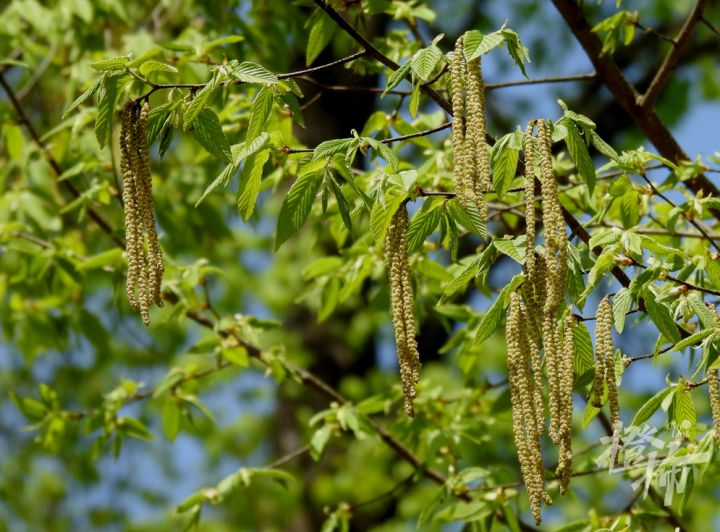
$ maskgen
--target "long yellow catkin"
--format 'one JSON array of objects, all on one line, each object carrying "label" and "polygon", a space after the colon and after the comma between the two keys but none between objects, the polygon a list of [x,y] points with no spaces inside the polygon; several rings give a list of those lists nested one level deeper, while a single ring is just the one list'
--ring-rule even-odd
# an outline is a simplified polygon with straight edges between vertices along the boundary
[{"label": "long yellow catkin", "polygon": [[469,200],[469,180],[468,149],[465,137],[465,86],[463,72],[464,38],[461,36],[457,39],[453,58],[451,75],[452,85],[452,100],[453,112],[452,133],[454,156],[454,173],[456,185],[456,190],[460,203],[466,206]]},{"label": "long yellow catkin", "polygon": [[708,385],[712,418],[716,442],[717,446],[720,446],[720,383],[717,369],[709,371],[708,376]]},{"label": "long yellow catkin", "polygon": [[485,89],[481,71],[481,61],[479,57],[468,61],[464,61],[464,43],[462,35],[457,41],[451,68],[453,117],[453,145],[455,161],[454,173],[458,198],[463,207],[476,206],[482,220],[487,220],[487,205],[484,199],[484,194],[491,189],[490,164],[486,140]]},{"label": "long yellow catkin", "polygon": [[550,388],[550,437],[555,444],[560,442],[559,428],[561,416],[561,371],[559,341],[556,324],[558,311],[564,300],[567,266],[567,236],[558,194],[557,183],[552,169],[551,138],[549,127],[544,120],[537,120],[537,140],[542,193],[543,219],[545,242],[545,291],[542,312],[542,337],[545,354],[545,360]]},{"label": "long yellow catkin", "polygon": [[417,347],[415,322],[413,310],[414,302],[408,254],[407,239],[408,215],[405,206],[401,205],[393,216],[386,237],[386,262],[389,278],[391,307],[402,388],[405,399],[405,412],[409,417],[414,417],[414,399],[416,395],[416,386],[419,380],[421,367],[419,353]]},{"label": "long yellow catkin", "polygon": [[[601,300],[596,313],[596,353],[595,386],[596,390],[594,395],[602,394],[603,382],[607,388],[611,422],[613,426],[614,433],[618,431],[619,417],[619,407],[616,382],[614,348],[612,333],[612,309],[607,296]],[[601,401],[592,401],[595,406]]]},{"label": "long yellow catkin", "polygon": [[163,258],[155,226],[154,207],[152,192],[150,161],[147,143],[147,129],[149,106],[147,102],[139,110],[136,101],[131,100],[124,106],[121,117],[120,152],[120,163],[123,180],[123,195],[128,263],[126,289],[129,303],[132,309],[139,311],[145,326],[150,324],[149,307],[153,305],[162,306],[161,285],[164,268]]},{"label": "long yellow catkin", "polygon": [[573,398],[572,394],[574,379],[574,339],[573,334],[574,320],[571,305],[567,311],[566,317],[562,324],[563,332],[562,357],[560,363],[560,423],[558,428],[560,441],[558,467],[556,473],[560,480],[560,494],[566,494],[572,473],[572,426]]},{"label": "long yellow catkin", "polygon": [[532,513],[537,524],[541,523],[540,507],[541,501],[551,504],[551,500],[544,488],[543,468],[537,417],[539,413],[534,398],[534,389],[541,383],[536,383],[530,369],[530,344],[526,325],[528,316],[518,293],[513,293],[506,326],[507,358],[513,421],[513,435],[518,454],[522,477],[527,489]]},{"label": "long yellow catkin", "polygon": [[479,57],[467,62],[467,124],[466,135],[472,160],[471,195],[479,211],[482,220],[487,220],[487,207],[483,194],[491,189],[490,164],[486,139],[485,88],[481,68],[481,59]]}]

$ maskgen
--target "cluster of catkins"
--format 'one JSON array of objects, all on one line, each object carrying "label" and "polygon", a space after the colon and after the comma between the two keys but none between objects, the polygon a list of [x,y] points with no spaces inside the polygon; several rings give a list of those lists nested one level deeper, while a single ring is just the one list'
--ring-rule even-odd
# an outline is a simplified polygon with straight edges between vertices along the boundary
[{"label": "cluster of catkins", "polygon": [[386,265],[390,283],[390,297],[395,339],[400,370],[402,388],[405,400],[405,412],[410,418],[414,416],[414,400],[416,392],[416,388],[420,375],[421,366],[416,337],[416,332],[413,309],[414,305],[413,291],[411,281],[411,272],[408,257],[407,230],[408,226],[408,213],[403,203],[394,214],[387,232],[385,250]]},{"label": "cluster of catkins", "polygon": [[[464,208],[476,208],[482,220],[487,220],[487,207],[483,194],[491,190],[489,153],[485,137],[486,129],[484,83],[482,78],[480,57],[465,62],[463,36],[457,40],[452,67],[453,143],[455,158],[454,169],[457,197]],[[395,337],[400,369],[402,387],[405,398],[405,410],[408,416],[414,416],[413,403],[421,366],[416,342],[411,279],[407,253],[407,236],[408,214],[403,204],[394,215],[386,236],[386,261],[390,281],[391,303]]]},{"label": "cluster of catkins", "polygon": [[457,40],[452,65],[452,91],[453,121],[452,128],[455,163],[454,170],[458,199],[464,207],[476,206],[483,220],[487,220],[487,207],[483,194],[491,190],[490,163],[486,140],[485,91],[481,70],[481,57],[466,62],[464,56],[464,40],[462,36]]},{"label": "cluster of catkins", "polygon": [[[558,315],[563,308],[567,273],[567,237],[555,179],[552,169],[550,126],[543,120],[530,121],[524,136],[526,241],[525,281],[520,292],[513,294],[506,327],[507,352],[513,420],[513,432],[523,479],[528,491],[532,513],[536,522],[540,524],[540,504],[553,502],[545,490],[540,441],[545,428],[545,413],[543,389],[543,365],[548,383],[550,421],[549,434],[552,442],[558,445],[559,456],[556,474],[560,481],[560,494],[566,494],[571,474],[572,451],[571,447],[572,393],[574,374],[574,358],[573,315],[568,309],[565,319],[558,321]],[[541,252],[535,250],[536,231],[535,186],[536,175],[539,180],[541,189],[544,246]],[[537,136],[532,135],[537,127]]]},{"label": "cluster of catkins", "polygon": [[162,306],[161,285],[164,268],[162,251],[160,247],[155,222],[151,180],[150,159],[148,151],[147,132],[149,105],[146,101],[141,108],[136,101],[130,99],[124,107],[121,116],[120,152],[123,183],[123,201],[125,218],[126,244],[128,267],[126,286],[129,303],[133,310],[139,311],[145,325],[150,325],[149,307],[153,305]]}]

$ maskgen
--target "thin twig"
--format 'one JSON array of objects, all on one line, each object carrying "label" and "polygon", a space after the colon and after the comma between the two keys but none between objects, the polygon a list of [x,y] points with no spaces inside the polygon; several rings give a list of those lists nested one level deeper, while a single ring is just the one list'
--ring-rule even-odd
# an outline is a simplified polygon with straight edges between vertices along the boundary
[{"label": "thin twig", "polygon": [[674,70],[678,63],[683,52],[702,16],[704,10],[708,3],[708,0],[698,0],[675,39],[672,47],[665,57],[664,61],[655,75],[650,85],[639,101],[641,108],[649,108],[654,105],[662,90],[670,78]]}]

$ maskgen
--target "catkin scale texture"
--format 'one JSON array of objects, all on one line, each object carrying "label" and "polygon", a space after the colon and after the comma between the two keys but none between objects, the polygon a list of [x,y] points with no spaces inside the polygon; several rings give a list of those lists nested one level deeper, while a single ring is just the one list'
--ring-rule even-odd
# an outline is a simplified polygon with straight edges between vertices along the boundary
[{"label": "catkin scale texture", "polygon": [[129,304],[134,310],[139,311],[145,326],[150,324],[149,307],[153,305],[162,306],[161,286],[164,269],[164,263],[155,224],[150,164],[147,142],[147,126],[149,114],[149,105],[147,101],[139,110],[136,101],[131,100],[124,106],[121,116],[120,151],[120,164],[123,181],[123,197],[128,265],[126,288]]},{"label": "catkin scale texture", "polygon": [[456,190],[460,204],[466,208],[472,205],[476,207],[482,220],[487,220],[487,205],[484,199],[484,194],[492,189],[488,148],[486,141],[485,88],[481,71],[481,58],[476,58],[465,62],[463,37],[459,37],[456,43],[451,69],[453,118],[453,145],[455,162],[454,172],[456,184]]},{"label": "catkin scale texture", "polygon": [[408,255],[407,239],[408,217],[407,211],[403,203],[398,209],[393,216],[387,232],[385,245],[386,263],[389,278],[391,311],[403,393],[405,400],[405,412],[409,417],[414,417],[414,401],[416,393],[416,386],[419,380],[421,366],[416,337],[416,332],[413,308],[414,303],[411,274]]},{"label": "catkin scale texture", "polygon": [[529,337],[526,326],[528,317],[527,312],[518,293],[513,293],[506,325],[507,359],[513,422],[513,435],[520,464],[522,477],[527,489],[532,513],[537,524],[541,522],[540,509],[541,502],[551,503],[551,499],[545,490],[540,440],[541,434],[538,421],[539,412],[535,399],[535,389],[542,384],[536,382],[530,368],[531,358]]}]

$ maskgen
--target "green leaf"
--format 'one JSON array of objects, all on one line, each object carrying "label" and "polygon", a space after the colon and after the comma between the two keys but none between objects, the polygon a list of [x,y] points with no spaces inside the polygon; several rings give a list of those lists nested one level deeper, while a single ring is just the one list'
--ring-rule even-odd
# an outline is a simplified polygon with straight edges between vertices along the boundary
[{"label": "green leaf", "polygon": [[613,296],[612,306],[612,310],[615,329],[620,333],[623,332],[626,319],[626,315],[630,310],[632,306],[632,296],[630,292],[627,288],[623,287]]},{"label": "green leaf", "polygon": [[170,113],[170,104],[166,103],[167,104],[162,104],[151,109],[148,118],[148,145],[152,144],[160,133],[167,126]]},{"label": "green leaf", "polygon": [[516,66],[520,68],[524,76],[528,78],[525,66],[525,61],[529,61],[529,55],[528,50],[522,43],[518,34],[510,29],[504,28],[500,31],[507,46],[507,49]]},{"label": "green leaf", "polygon": [[408,61],[391,74],[388,78],[386,88],[380,97],[384,97],[387,93],[389,91],[395,88],[410,72],[412,65],[412,61]]},{"label": "green leaf", "polygon": [[190,127],[198,115],[206,106],[211,96],[217,87],[218,83],[218,77],[214,76],[202,89],[197,92],[192,100],[185,110],[183,117],[183,122],[186,129]]},{"label": "green leaf", "polygon": [[113,117],[120,88],[121,76],[104,76],[102,79],[102,84],[98,94],[97,115],[95,123],[95,135],[100,147],[103,148],[109,141],[111,136]]},{"label": "green leaf", "polygon": [[123,262],[122,255],[122,250],[119,248],[114,248],[87,258],[77,265],[76,268],[79,271],[83,271],[101,268],[107,266],[116,266]]},{"label": "green leaf", "polygon": [[620,206],[621,218],[623,225],[626,229],[630,229],[636,226],[640,218],[640,201],[641,203],[640,195],[634,190],[628,190],[620,199]]},{"label": "green leaf", "polygon": [[371,232],[376,242],[384,244],[385,234],[391,222],[393,216],[406,197],[402,195],[387,199],[384,205],[380,200],[375,203],[371,212],[370,221]]},{"label": "green leaf", "polygon": [[154,440],[154,436],[144,424],[135,418],[129,417],[120,417],[117,422],[118,428],[125,434],[131,437],[148,441]]},{"label": "green leaf", "polygon": [[480,236],[483,240],[487,240],[488,236],[486,226],[478,208],[474,203],[470,203],[464,208],[456,197],[446,203],[449,212],[453,219],[463,227],[475,235]]},{"label": "green leaf", "polygon": [[326,182],[336,200],[339,212],[347,230],[352,232],[352,221],[350,211],[350,206],[341,189],[330,172],[329,171],[326,177]]},{"label": "green leaf", "polygon": [[695,293],[690,293],[686,299],[701,324],[706,328],[710,328],[714,327],[714,313],[702,300],[699,294]]},{"label": "green leaf", "polygon": [[11,123],[5,123],[2,127],[2,133],[5,138],[8,153],[13,161],[21,161],[24,142],[21,126]]},{"label": "green leaf", "polygon": [[216,188],[221,185],[226,186],[232,176],[237,172],[239,165],[231,162],[223,170],[208,186],[197,201],[195,203],[195,208]]},{"label": "green leaf", "polygon": [[159,72],[178,73],[178,69],[174,66],[163,63],[154,60],[145,61],[139,68],[141,74],[146,77],[150,74],[155,72]]},{"label": "green leaf", "polygon": [[104,78],[100,77],[95,80],[82,94],[75,99],[63,114],[62,117],[63,120],[74,110],[81,105],[97,92],[101,86]]},{"label": "green leaf", "polygon": [[273,92],[267,88],[263,87],[258,92],[255,98],[251,109],[249,122],[246,134],[245,141],[251,141],[260,135],[270,115],[274,101]]},{"label": "green leaf", "polygon": [[370,137],[364,137],[363,141],[368,143],[381,157],[389,163],[393,171],[393,172],[397,172],[399,163],[398,157],[397,156],[392,149],[385,144],[374,139]]},{"label": "green leaf", "polygon": [[574,123],[568,119],[560,120],[567,129],[567,135],[565,139],[565,143],[578,171],[579,175],[588,187],[589,193],[593,193],[596,181],[595,167],[588,151],[587,146]]},{"label": "green leaf", "polygon": [[674,419],[678,426],[678,428],[689,440],[694,440],[697,433],[697,419],[695,406],[691,396],[690,391],[680,386],[675,394],[673,407]]},{"label": "green leaf", "polygon": [[261,150],[269,139],[269,134],[266,132],[262,132],[259,136],[248,142],[243,142],[231,147],[232,160],[235,165],[239,165],[241,161]]},{"label": "green leaf", "polygon": [[590,139],[591,143],[595,148],[598,152],[604,155],[610,159],[614,161],[619,161],[619,157],[616,151],[599,136],[596,131],[590,129]]},{"label": "green leaf", "polygon": [[229,346],[224,346],[221,351],[223,358],[235,365],[242,367],[247,367],[249,363],[249,356],[246,348],[240,345],[231,345]]},{"label": "green leaf", "polygon": [[218,115],[210,107],[205,107],[198,113],[193,122],[191,132],[194,137],[205,150],[217,157],[226,161],[230,161],[231,157],[230,144],[222,129]]},{"label": "green leaf", "polygon": [[410,114],[413,119],[417,116],[418,111],[420,102],[421,86],[418,82],[413,87],[408,108]]},{"label": "green leaf", "polygon": [[325,424],[317,430],[316,430],[311,439],[310,444],[310,454],[315,461],[318,461],[322,455],[327,444],[332,434],[332,425]]},{"label": "green leaf", "polygon": [[130,56],[121,56],[123,57],[118,57],[103,59],[98,61],[90,62],[90,66],[97,71],[113,71],[124,70],[126,65],[130,60]]},{"label": "green leaf", "polygon": [[284,201],[279,214],[276,233],[275,250],[279,249],[282,244],[297,232],[309,216],[312,206],[321,184],[321,178],[319,173],[310,173],[297,178]]},{"label": "green leaf", "polygon": [[262,178],[263,168],[270,155],[270,150],[265,149],[248,157],[245,161],[240,179],[238,193],[238,210],[244,221],[248,221],[253,212],[259,191]]},{"label": "green leaf", "polygon": [[510,296],[520,284],[524,281],[524,277],[521,273],[512,278],[508,285],[503,288],[498,296],[486,313],[482,317],[473,342],[473,346],[477,346],[491,336],[494,331],[498,328],[502,320],[505,310],[510,302]]},{"label": "green leaf", "polygon": [[715,328],[706,328],[708,329],[703,329],[698,332],[691,335],[683,339],[675,344],[672,349],[674,351],[682,351],[688,347],[695,346],[701,342],[702,340],[715,332]]},{"label": "green leaf", "polygon": [[590,370],[594,369],[595,365],[593,346],[591,336],[584,322],[579,321],[574,324],[572,331],[574,342],[574,365],[576,374],[578,377]]},{"label": "green leaf", "polygon": [[592,267],[589,273],[585,291],[581,294],[580,301],[583,302],[591,292],[595,289],[602,279],[604,275],[614,267],[616,255],[612,249],[611,247],[605,248]]},{"label": "green leaf", "polygon": [[661,405],[664,399],[671,393],[675,393],[675,387],[668,387],[657,393],[639,408],[632,421],[631,425],[635,426],[639,426],[650,418]]},{"label": "green leaf", "polygon": [[168,439],[173,442],[179,432],[181,421],[181,412],[175,399],[171,397],[164,402],[162,417],[162,426],[163,432]]},{"label": "green leaf", "polygon": [[525,256],[526,252],[525,245],[525,236],[523,235],[514,239],[497,239],[493,241],[493,244],[497,250],[513,259],[521,265],[525,263]]},{"label": "green leaf", "polygon": [[438,63],[442,57],[442,53],[438,47],[434,45],[428,47],[420,50],[412,57],[411,66],[412,70],[417,77],[426,82],[430,80],[433,73]]},{"label": "green leaf", "polygon": [[[476,257],[459,270],[457,274],[453,278],[446,286],[442,296],[438,304],[442,304],[455,294],[465,289],[468,283],[472,281],[478,274],[482,262],[480,257]],[[486,253],[487,249],[483,252]]]},{"label": "green leaf", "polygon": [[499,31],[490,34],[484,35],[479,31],[475,30],[469,30],[464,35],[464,53],[466,61],[470,61],[477,58],[503,43],[503,36]]},{"label": "green leaf", "polygon": [[332,157],[333,155],[346,152],[351,146],[356,143],[356,138],[348,138],[346,139],[334,139],[320,143],[315,149],[313,153],[313,158],[315,159],[327,157]]},{"label": "green leaf", "polygon": [[232,75],[237,79],[246,83],[277,84],[279,80],[275,75],[264,67],[256,63],[248,61],[244,61],[237,66],[232,72]]},{"label": "green leaf", "polygon": [[334,21],[322,11],[320,9],[319,16],[313,25],[309,33],[308,41],[306,49],[306,65],[310,66],[320,54],[330,41],[337,27]]},{"label": "green leaf", "polygon": [[668,340],[674,343],[680,342],[681,338],[679,330],[672,317],[669,310],[665,304],[658,302],[655,295],[648,287],[643,289],[643,297],[648,315],[658,328],[661,334]]},{"label": "green leaf", "polygon": [[519,156],[519,151],[511,146],[509,140],[514,134],[508,134],[497,142],[493,150],[493,182],[495,190],[500,199],[510,187],[515,177],[516,173]]},{"label": "green leaf", "polygon": [[418,211],[409,224],[407,233],[408,253],[414,253],[420,250],[425,240],[433,233],[440,221],[442,214],[441,203],[437,203],[436,205],[424,211]]}]

